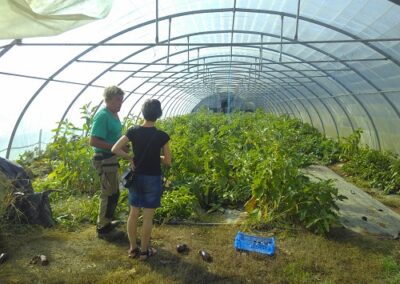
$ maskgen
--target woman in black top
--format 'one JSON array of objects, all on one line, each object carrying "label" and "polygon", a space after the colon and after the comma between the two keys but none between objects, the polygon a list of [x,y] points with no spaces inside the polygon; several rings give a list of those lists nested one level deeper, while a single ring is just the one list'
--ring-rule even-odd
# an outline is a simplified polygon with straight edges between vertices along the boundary
[{"label": "woman in black top", "polygon": [[[155,128],[155,121],[162,115],[161,104],[157,99],[146,100],[142,107],[142,112],[144,119],[144,123],[140,126],[131,127],[112,147],[112,152],[121,157],[131,161],[131,166],[135,171],[136,175],[136,179],[133,186],[129,190],[129,197],[130,211],[127,223],[127,231],[130,242],[129,257],[134,258],[140,254],[140,259],[144,260],[153,255],[157,252],[155,248],[149,246],[155,209],[160,206],[160,202],[162,193],[161,164],[171,166],[171,154],[168,141],[170,139],[167,133]],[[143,220],[141,242],[140,251],[136,244],[137,236],[137,224],[140,208],[143,208]],[[129,141],[131,141],[134,155],[133,157],[123,151],[124,147]],[[160,155],[162,149],[163,155]]]}]

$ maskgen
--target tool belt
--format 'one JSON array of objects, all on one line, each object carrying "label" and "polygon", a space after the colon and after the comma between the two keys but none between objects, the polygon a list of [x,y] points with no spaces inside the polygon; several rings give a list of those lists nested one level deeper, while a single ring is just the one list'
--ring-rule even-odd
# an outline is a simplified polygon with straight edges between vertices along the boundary
[{"label": "tool belt", "polygon": [[100,153],[95,153],[93,157],[94,160],[98,161],[110,158],[116,155],[112,154],[114,153],[98,152]]},{"label": "tool belt", "polygon": [[96,169],[100,175],[111,172],[117,173],[119,166],[119,164],[116,156],[110,153],[95,153],[93,157],[93,163]]}]

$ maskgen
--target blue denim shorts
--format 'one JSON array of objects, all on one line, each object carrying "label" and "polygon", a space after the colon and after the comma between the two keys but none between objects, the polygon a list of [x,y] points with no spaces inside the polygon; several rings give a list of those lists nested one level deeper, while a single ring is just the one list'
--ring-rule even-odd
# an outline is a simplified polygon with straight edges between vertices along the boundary
[{"label": "blue denim shorts", "polygon": [[129,189],[129,194],[128,196],[129,204],[134,207],[151,208],[155,208],[160,207],[160,203],[163,190],[162,187],[162,181],[161,176],[143,175],[137,175],[134,185]]}]

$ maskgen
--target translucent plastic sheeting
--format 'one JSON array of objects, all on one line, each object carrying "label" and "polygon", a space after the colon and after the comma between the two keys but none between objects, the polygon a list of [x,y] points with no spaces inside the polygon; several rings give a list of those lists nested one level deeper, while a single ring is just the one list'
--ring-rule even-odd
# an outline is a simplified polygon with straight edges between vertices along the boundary
[{"label": "translucent plastic sheeting", "polygon": [[97,19],[106,17],[111,8],[112,0],[84,0],[86,1],[76,0],[50,1],[43,0],[6,0],[0,2],[0,11],[1,15],[0,26],[0,38],[5,39],[12,39],[42,36],[56,35],[68,30],[76,28]]},{"label": "translucent plastic sheeting", "polygon": [[[33,92],[37,90],[44,81],[5,75],[0,74],[0,79],[3,90],[5,90],[2,95],[3,104],[1,104],[0,119],[0,155],[5,156],[9,139],[12,135],[13,128],[16,120],[17,120],[20,113],[22,112],[25,105],[31,97]],[[38,141],[39,131],[37,127],[30,129],[30,134],[26,128],[15,140],[20,144],[29,145]],[[29,139],[32,135],[36,137],[34,140]]]},{"label": "translucent plastic sheeting", "polygon": [[[33,135],[33,132],[37,129],[42,130],[42,137],[43,141],[49,141],[53,135],[51,132],[52,129],[56,128],[57,124],[56,122],[60,121],[66,105],[68,105],[73,98],[75,93],[83,87],[78,85],[73,85],[55,82],[50,82],[31,105],[25,115],[25,119],[21,121],[20,127],[17,129],[16,136],[22,136],[26,135],[28,139],[32,139],[30,143],[38,142],[38,135]],[[20,143],[16,140],[16,147],[26,146],[24,144]],[[75,115],[80,116],[80,112],[75,112]]]},{"label": "translucent plastic sheeting", "polygon": [[[393,150],[400,153],[399,145],[393,142],[400,138],[400,112],[399,107],[400,71],[400,6],[385,0],[365,1],[273,0],[269,1],[227,0],[220,1],[208,0],[174,0],[136,1],[115,1],[107,17],[55,36],[0,42],[0,82],[12,91],[14,84],[18,84],[18,92],[10,103],[17,111],[3,110],[6,106],[0,106],[0,111],[7,121],[2,123],[0,150],[36,141],[40,130],[55,127],[61,118],[80,123],[80,109],[83,104],[100,105],[102,89],[111,84],[119,85],[127,94],[120,116],[139,115],[141,105],[146,98],[159,98],[163,105],[165,117],[187,113],[199,109],[202,105],[217,108],[224,96],[236,98],[229,103],[238,108],[248,102],[276,114],[287,114],[309,123],[330,137],[346,136],[359,127],[363,129],[362,141],[375,148]],[[53,103],[49,116],[43,117],[46,101]],[[57,93],[61,98],[55,99]]]}]

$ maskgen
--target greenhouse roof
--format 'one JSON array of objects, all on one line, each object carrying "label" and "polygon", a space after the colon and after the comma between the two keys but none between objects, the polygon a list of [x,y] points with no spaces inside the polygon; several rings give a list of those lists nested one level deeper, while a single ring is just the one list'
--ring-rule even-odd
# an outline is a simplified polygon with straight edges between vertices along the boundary
[{"label": "greenhouse roof", "polygon": [[124,117],[139,114],[142,102],[149,97],[161,100],[165,117],[180,115],[195,111],[203,106],[220,111],[222,105],[227,104],[227,112],[253,105],[276,114],[286,114],[311,124],[329,137],[346,137],[358,128],[363,129],[363,142],[374,148],[391,150],[400,153],[400,65],[400,1],[376,0],[343,0],[333,1],[311,0],[162,0],[116,0],[56,1],[50,4],[46,1],[8,0],[0,3],[0,80],[3,91],[3,102],[0,107],[0,155],[8,158],[41,142],[48,143],[58,122],[66,120],[81,125],[81,109],[83,105],[101,106],[102,102],[102,91],[105,86],[119,85],[126,93],[120,115]]}]

